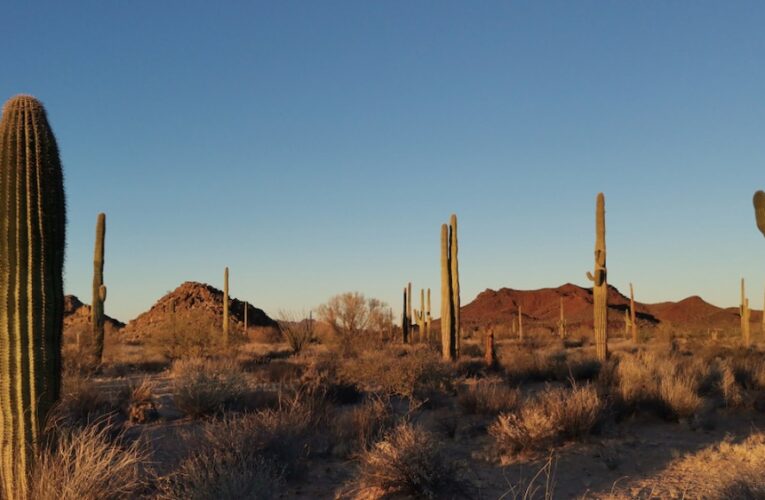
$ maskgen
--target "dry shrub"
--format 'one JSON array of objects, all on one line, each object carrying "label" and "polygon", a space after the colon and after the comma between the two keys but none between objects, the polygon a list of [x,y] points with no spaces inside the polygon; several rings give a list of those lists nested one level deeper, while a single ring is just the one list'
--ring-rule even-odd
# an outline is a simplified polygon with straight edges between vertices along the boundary
[{"label": "dry shrub", "polygon": [[62,428],[80,428],[96,424],[100,427],[111,427],[118,422],[127,398],[127,394],[124,390],[112,394],[100,388],[90,379],[74,376],[65,378],[61,397],[50,417],[52,424]]},{"label": "dry shrub", "polygon": [[585,354],[580,352],[574,353],[555,348],[546,351],[524,348],[511,351],[504,350],[499,357],[499,361],[510,381],[517,383],[536,381],[550,381],[589,380],[597,377],[601,367],[600,362],[590,354]]},{"label": "dry shrub", "polygon": [[294,313],[282,310],[279,314],[280,318],[279,322],[279,326],[284,339],[289,345],[292,352],[296,354],[302,351],[315,337],[315,322],[311,317],[307,318],[305,314],[298,315]]},{"label": "dry shrub", "polygon": [[385,498],[403,496],[418,498],[451,498],[464,496],[465,483],[460,480],[452,460],[445,456],[434,438],[424,430],[409,423],[402,423],[389,432],[386,437],[360,456],[358,477],[351,487],[357,498]]},{"label": "dry shrub", "polygon": [[304,461],[307,457],[308,443],[319,421],[313,402],[298,394],[291,398],[283,398],[279,408],[235,416],[228,416],[223,419],[206,423],[200,436],[191,437],[193,453],[183,461],[178,469],[160,482],[160,498],[171,499],[199,499],[270,498],[278,496],[285,480],[296,476],[304,468]]},{"label": "dry shrub", "polygon": [[[224,354],[230,350],[224,344],[224,338],[219,325],[213,321],[202,310],[190,310],[171,315],[167,320],[157,325],[151,333],[146,336],[145,349],[148,355],[159,354],[170,360],[174,360],[189,357],[198,357]],[[238,335],[230,335],[230,342],[236,343],[242,340]]]},{"label": "dry shrub", "polygon": [[708,377],[709,367],[702,367],[701,363],[685,362],[677,356],[667,356],[646,350],[633,356],[626,356],[620,359],[616,367],[615,386],[612,390],[621,405],[630,411],[650,409],[667,418],[689,418],[698,412],[703,404],[703,399],[698,395],[699,389],[703,384],[703,380]]},{"label": "dry shrub", "polygon": [[247,381],[239,366],[231,359],[213,359],[191,358],[174,361],[171,372],[173,396],[176,407],[188,415],[195,417],[218,412],[228,405],[234,404],[245,396],[247,391]]},{"label": "dry shrub", "polygon": [[576,387],[570,390],[561,388],[549,388],[527,401],[516,412],[500,414],[497,419],[489,428],[489,434],[494,438],[499,449],[504,452],[515,453],[522,451],[534,451],[551,447],[566,439],[573,439],[590,433],[600,420],[604,405],[593,386],[587,385]]},{"label": "dry shrub", "polygon": [[737,407],[743,405],[744,401],[742,391],[736,380],[734,371],[730,363],[726,362],[719,363],[719,371],[720,375],[719,380],[719,389],[726,405],[730,407]]},{"label": "dry shrub", "polygon": [[138,497],[147,487],[148,479],[143,466],[148,460],[148,455],[137,442],[128,446],[124,446],[110,442],[105,429],[90,426],[70,433],[64,432],[50,450],[42,452],[35,465],[28,500],[108,500],[131,499]]},{"label": "dry shrub", "polygon": [[465,413],[471,414],[496,415],[502,412],[508,412],[514,410],[518,404],[520,398],[519,391],[501,383],[478,380],[468,385],[458,393],[458,403]]},{"label": "dry shrub", "polygon": [[387,395],[398,395],[403,397],[420,399],[429,397],[435,394],[451,391],[453,375],[451,367],[442,361],[437,354],[425,346],[412,346],[396,350],[392,349],[366,351],[357,358],[346,359],[338,368],[338,377],[344,382],[356,385],[366,390]]},{"label": "dry shrub", "polygon": [[374,397],[348,411],[339,415],[334,424],[335,437],[338,443],[336,449],[340,448],[338,454],[342,455],[367,450],[376,442],[393,426],[395,419],[389,399],[384,397]]},{"label": "dry shrub", "polygon": [[129,387],[129,398],[127,404],[127,411],[128,419],[134,423],[146,423],[157,419],[159,416],[153,397],[154,385],[149,379],[145,378],[135,384]]}]

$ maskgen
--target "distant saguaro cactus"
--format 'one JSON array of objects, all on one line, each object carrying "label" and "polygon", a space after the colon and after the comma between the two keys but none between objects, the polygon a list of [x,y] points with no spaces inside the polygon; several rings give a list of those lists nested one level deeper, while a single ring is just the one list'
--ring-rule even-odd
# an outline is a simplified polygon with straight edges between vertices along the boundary
[{"label": "distant saguaro cactus", "polygon": [[630,283],[630,315],[631,335],[633,343],[638,343],[638,334],[637,325],[636,310],[634,298],[634,292],[632,283]]},{"label": "distant saguaro cactus", "polygon": [[16,96],[5,103],[0,121],[0,205],[4,208],[0,224],[0,297],[3,305],[0,311],[0,496],[11,499],[28,495],[28,477],[44,423],[51,408],[59,398],[61,381],[61,346],[64,308],[63,273],[65,242],[65,199],[62,171],[56,141],[41,103],[32,96]]},{"label": "distant saguaro cactus", "polygon": [[442,355],[444,359],[453,361],[459,356],[460,342],[460,314],[459,277],[457,231],[457,216],[453,214],[450,219],[450,225],[443,224],[441,228],[441,289],[442,293],[441,304],[441,329]]},{"label": "distant saguaro cactus", "polygon": [[97,218],[94,257],[94,271],[92,289],[91,324],[92,324],[94,343],[94,354],[95,362],[101,364],[104,348],[104,303],[106,299],[107,288],[103,283],[104,253],[104,245],[106,225],[104,213],[99,213]]},{"label": "distant saguaro cactus", "polygon": [[411,320],[408,315],[409,302],[411,301],[407,287],[404,287],[403,292],[402,324],[402,340],[405,344],[409,342],[410,334]]},{"label": "distant saguaro cactus", "polygon": [[227,346],[229,345],[229,281],[229,268],[225,266],[224,275],[224,285],[223,308],[223,329],[224,345]]},{"label": "distant saguaro cactus", "polygon": [[606,360],[608,356],[607,341],[607,329],[608,325],[607,310],[607,296],[608,292],[607,283],[605,225],[605,201],[603,193],[598,193],[596,201],[596,233],[594,274],[587,272],[587,276],[593,283],[594,328],[597,358],[602,361]]},{"label": "distant saguaro cactus", "polygon": [[741,300],[739,309],[741,326],[742,338],[745,347],[749,347],[751,344],[750,319],[749,301],[746,297],[745,290],[745,281],[743,277],[741,280]]},{"label": "distant saguaro cactus", "polygon": [[523,322],[522,307],[519,303],[518,308],[518,337],[520,341],[523,341],[524,339]]},{"label": "distant saguaro cactus", "polygon": [[432,320],[431,309],[431,290],[429,287],[427,290],[427,296],[425,320],[425,327],[426,333],[425,337],[429,343],[431,339],[431,324]]},{"label": "distant saguaro cactus", "polygon": [[566,335],[566,322],[565,318],[564,311],[563,297],[561,295],[560,300],[560,317],[558,323],[558,331],[560,339],[564,339]]},{"label": "distant saguaro cactus", "polygon": [[496,365],[495,338],[494,331],[493,327],[489,327],[485,340],[485,350],[484,357],[486,365],[491,368]]},{"label": "distant saguaro cactus", "polygon": [[420,298],[420,310],[415,309],[413,312],[415,321],[418,327],[419,341],[422,342],[427,339],[426,334],[426,321],[425,302],[424,289],[421,289]]}]

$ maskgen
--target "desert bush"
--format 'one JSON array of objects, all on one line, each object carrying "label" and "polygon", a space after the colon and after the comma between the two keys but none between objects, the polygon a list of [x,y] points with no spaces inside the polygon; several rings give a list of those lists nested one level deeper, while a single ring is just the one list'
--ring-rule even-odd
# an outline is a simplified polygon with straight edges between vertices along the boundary
[{"label": "desert bush", "polygon": [[389,399],[382,397],[374,397],[340,414],[334,422],[334,432],[337,443],[336,448],[339,448],[341,455],[367,450],[385,434],[395,423],[395,419]]},{"label": "desert bush", "polygon": [[703,406],[703,400],[698,394],[699,390],[708,374],[709,368],[703,368],[697,363],[683,362],[682,357],[661,355],[651,351],[644,351],[632,356],[621,357],[616,366],[613,393],[622,407],[631,411],[649,409],[666,418],[687,418],[693,416]]},{"label": "desert bush", "polygon": [[332,297],[329,301],[318,308],[318,318],[328,326],[342,354],[348,356],[354,355],[359,348],[363,348],[370,340],[380,340],[384,333],[390,331],[393,317],[385,302],[372,298],[367,299],[364,295],[358,292],[349,292]]},{"label": "desert bush", "polygon": [[310,343],[314,338],[315,333],[314,322],[313,318],[306,318],[304,313],[300,317],[293,313],[282,310],[280,313],[279,327],[284,338],[289,345],[292,352],[296,354],[302,351],[304,347]]},{"label": "desert bush", "polygon": [[489,428],[489,433],[494,439],[499,449],[504,452],[515,453],[522,451],[534,451],[551,447],[563,440],[576,438],[591,432],[600,420],[604,405],[593,386],[587,385],[575,387],[571,390],[560,388],[548,388],[525,402],[514,412],[500,414],[497,419]]},{"label": "desert bush", "polygon": [[200,435],[190,435],[192,454],[181,463],[179,468],[160,482],[160,498],[172,499],[243,498],[270,498],[278,496],[285,480],[294,477],[302,471],[307,454],[308,444],[319,420],[314,403],[299,393],[289,398],[283,398],[278,408],[231,416],[205,423]]},{"label": "desert bush", "polygon": [[149,457],[138,442],[126,446],[111,442],[105,429],[90,426],[71,432],[59,429],[59,437],[51,448],[41,452],[33,471],[28,500],[116,500],[137,498],[146,488],[149,481],[144,465]]},{"label": "desert bush", "polygon": [[496,415],[502,412],[508,412],[515,409],[519,402],[520,396],[519,391],[501,383],[479,380],[469,384],[458,393],[458,403],[465,413],[471,414]]},{"label": "desert bush", "polygon": [[601,367],[600,363],[591,353],[587,354],[578,353],[573,355],[563,349],[541,350],[536,350],[526,347],[510,351],[504,350],[499,357],[499,361],[509,380],[515,383],[542,381],[590,380],[597,376]]},{"label": "desert bush", "polygon": [[734,371],[729,362],[719,363],[719,389],[726,406],[734,407],[741,406],[744,401],[742,391],[736,380]]},{"label": "desert bush", "polygon": [[145,423],[157,419],[159,416],[154,400],[153,393],[155,388],[153,383],[149,379],[144,378],[128,387],[128,396],[126,413],[129,420],[134,423]]},{"label": "desert bush", "polygon": [[421,399],[452,390],[453,373],[449,365],[441,361],[440,356],[425,346],[419,345],[394,349],[367,351],[354,358],[344,360],[338,367],[338,378],[347,383],[354,384],[366,390],[387,395],[396,395],[404,397]]},{"label": "desert bush", "polygon": [[466,484],[461,480],[452,460],[447,459],[433,437],[424,430],[409,423],[402,423],[389,432],[386,437],[360,456],[358,476],[352,487],[355,494],[362,498],[386,498],[400,496],[418,498],[454,498],[465,496]]},{"label": "desert bush", "polygon": [[191,358],[175,361],[171,368],[173,398],[177,408],[188,415],[195,417],[215,413],[221,410],[227,405],[233,404],[247,393],[247,381],[239,366],[231,359],[213,359]]},{"label": "desert bush", "polygon": [[50,417],[51,425],[66,429],[81,428],[91,425],[97,425],[101,428],[106,427],[111,427],[116,424],[126,404],[128,396],[126,391],[109,392],[98,387],[92,380],[76,376],[65,377],[61,398],[54,408]]}]

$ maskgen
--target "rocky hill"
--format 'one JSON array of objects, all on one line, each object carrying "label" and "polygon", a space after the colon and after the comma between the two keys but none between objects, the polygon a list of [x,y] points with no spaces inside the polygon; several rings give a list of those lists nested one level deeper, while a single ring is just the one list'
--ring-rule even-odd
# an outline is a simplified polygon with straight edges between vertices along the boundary
[{"label": "rocky hill", "polygon": [[[139,338],[150,335],[152,331],[163,327],[174,319],[193,317],[195,321],[212,324],[220,324],[223,316],[223,291],[206,284],[195,282],[184,282],[178,287],[161,298],[148,310],[129,322],[121,332],[127,338]],[[245,302],[229,297],[230,327],[232,331],[242,331],[244,324]],[[247,311],[248,327],[276,327],[276,322],[260,309],[248,304]]]},{"label": "rocky hill", "polygon": [[[90,318],[91,310],[90,306],[81,302],[75,295],[66,295],[64,306],[64,330],[65,334],[76,334],[77,331],[88,331],[91,327]],[[105,333],[110,334],[120,330],[125,324],[107,315],[105,317]]]}]

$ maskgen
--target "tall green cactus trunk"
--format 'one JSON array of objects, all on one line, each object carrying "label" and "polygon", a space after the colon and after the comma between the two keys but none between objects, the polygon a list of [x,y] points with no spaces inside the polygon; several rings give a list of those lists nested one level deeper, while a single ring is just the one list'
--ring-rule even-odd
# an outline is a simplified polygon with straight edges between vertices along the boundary
[{"label": "tall green cactus trunk", "polygon": [[97,218],[94,257],[94,271],[92,289],[91,324],[92,324],[94,344],[94,361],[99,365],[102,361],[104,346],[104,303],[106,299],[106,287],[103,283],[104,255],[104,243],[106,226],[104,213],[100,213]]},{"label": "tall green cactus trunk", "polygon": [[224,346],[228,347],[229,343],[229,274],[229,268],[225,266],[224,277],[224,286],[223,309],[223,336]]},{"label": "tall green cactus trunk", "polygon": [[441,331],[442,357],[447,360],[452,360],[456,359],[456,348],[454,338],[452,302],[453,296],[451,286],[452,288],[449,245],[449,230],[447,224],[443,224],[441,228]]},{"label": "tall green cactus trunk", "polygon": [[450,218],[450,245],[449,249],[450,255],[450,271],[452,298],[452,302],[451,307],[453,315],[452,327],[454,331],[455,355],[456,359],[460,356],[461,340],[460,305],[460,292],[459,277],[458,254],[457,221],[457,214],[452,214]]},{"label": "tall green cactus trunk", "polygon": [[566,323],[564,311],[563,297],[561,295],[560,300],[560,316],[558,324],[558,334],[561,339],[565,339],[566,335]]},{"label": "tall green cactus trunk", "polygon": [[605,226],[605,201],[603,193],[598,193],[596,201],[596,233],[594,274],[588,272],[587,276],[593,283],[594,332],[596,344],[596,353],[599,360],[604,361],[608,358],[607,337],[608,320],[607,315],[607,280]]},{"label": "tall green cactus trunk", "polygon": [[63,271],[65,240],[65,200],[62,171],[56,142],[41,103],[31,96],[16,96],[5,104],[0,121],[0,205],[4,208],[0,222],[0,356],[0,496],[9,499],[26,496],[28,492],[28,472],[32,464],[35,451],[41,440],[40,434],[49,411],[59,397],[61,381],[61,348],[64,300],[63,291]]},{"label": "tall green cactus trunk", "polygon": [[425,323],[426,334],[425,337],[429,343],[431,340],[431,323],[432,319],[431,312],[431,291],[429,287],[427,291],[426,314]]},{"label": "tall green cactus trunk", "polygon": [[404,287],[403,292],[402,322],[402,340],[404,344],[409,343],[410,324],[410,320],[408,317],[408,304],[409,300],[408,294],[407,287]]},{"label": "tall green cactus trunk", "polygon": [[412,301],[412,285],[410,281],[407,286],[407,312],[406,316],[407,328],[408,335],[407,342],[411,343],[413,340],[413,328],[412,330],[413,322],[413,317],[412,308],[413,310]]}]

